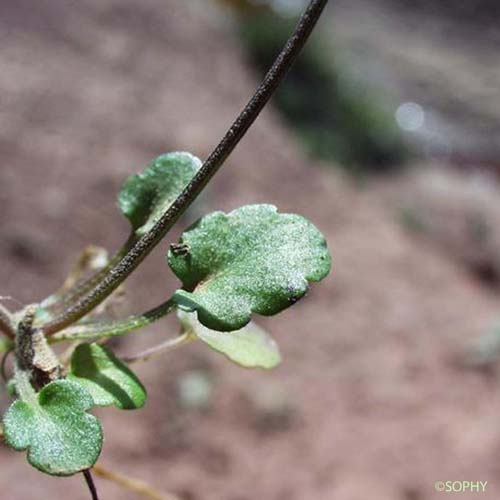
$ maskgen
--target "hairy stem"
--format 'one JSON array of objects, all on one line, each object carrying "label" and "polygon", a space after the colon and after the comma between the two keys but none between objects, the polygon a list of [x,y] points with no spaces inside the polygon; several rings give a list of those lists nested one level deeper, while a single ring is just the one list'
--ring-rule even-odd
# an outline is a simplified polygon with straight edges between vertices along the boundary
[{"label": "hairy stem", "polygon": [[189,184],[162,216],[152,229],[137,242],[120,262],[107,275],[97,286],[74,305],[48,323],[43,327],[45,335],[51,335],[63,329],[87,314],[116,289],[138,266],[160,241],[199,194],[238,144],[253,123],[285,77],[313,30],[328,0],[312,0],[300,20],[295,30],[255,93],[214,151],[210,155]]},{"label": "hairy stem", "polygon": [[27,402],[31,404],[36,404],[37,400],[37,396],[35,390],[31,384],[29,371],[21,368],[17,365],[15,371],[15,375],[16,391],[20,399]]},{"label": "hairy stem", "polygon": [[123,320],[120,320],[109,323],[92,323],[73,326],[57,333],[50,337],[49,342],[54,343],[64,341],[86,340],[110,337],[119,336],[147,326],[168,314],[177,307],[171,299],[162,304],[140,315],[131,316]]}]

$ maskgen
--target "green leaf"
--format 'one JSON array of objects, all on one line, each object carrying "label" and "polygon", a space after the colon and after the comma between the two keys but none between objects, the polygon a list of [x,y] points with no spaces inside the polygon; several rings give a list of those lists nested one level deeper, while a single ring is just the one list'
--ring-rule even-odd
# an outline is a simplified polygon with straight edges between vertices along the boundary
[{"label": "green leaf", "polygon": [[179,254],[171,250],[168,255],[169,265],[182,282],[184,289],[176,291],[174,298],[180,308],[189,311],[197,311],[199,321],[207,327],[218,331],[232,331],[240,329],[250,321],[252,312],[268,316],[280,312],[305,295],[310,282],[320,281],[330,272],[331,260],[324,237],[313,224],[298,215],[278,213],[276,207],[269,205],[253,205],[242,207],[228,214],[215,212],[201,219],[182,235],[181,242],[188,251]]},{"label": "green leaf", "polygon": [[181,152],[175,152],[162,155],[150,163],[142,173],[130,176],[125,182],[118,198],[118,203],[122,212],[130,221],[136,236],[140,237],[149,231],[192,179],[201,166],[201,161],[189,153]]},{"label": "green leaf", "polygon": [[18,400],[13,403],[5,414],[3,423],[6,442],[16,450],[28,450],[28,461],[36,468],[51,475],[68,476],[92,467],[98,459],[102,445],[102,430],[98,419],[85,412],[93,406],[92,398],[84,388],[70,380],[60,380],[48,384],[37,394],[33,392],[33,396],[28,400]]},{"label": "green leaf", "polygon": [[281,361],[281,357],[278,346],[274,340],[261,328],[253,322],[251,322],[243,328],[239,330],[231,332],[222,332],[212,330],[204,326],[198,321],[196,313],[189,313],[179,310],[178,315],[185,331],[189,332],[197,337],[214,350],[225,355],[228,359],[245,368],[258,368],[271,369],[276,367]]},{"label": "green leaf", "polygon": [[146,390],[133,372],[109,350],[98,344],[81,344],[75,349],[71,361],[71,370],[67,378],[81,384],[91,395],[96,406],[109,406],[114,405],[121,409],[137,409],[143,407],[146,401]]}]

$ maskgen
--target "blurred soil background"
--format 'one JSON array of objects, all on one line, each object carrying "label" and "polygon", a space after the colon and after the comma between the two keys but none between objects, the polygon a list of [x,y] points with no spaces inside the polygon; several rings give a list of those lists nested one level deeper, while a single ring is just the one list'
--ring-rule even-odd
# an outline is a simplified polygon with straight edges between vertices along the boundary
[{"label": "blurred soil background", "polygon": [[[271,107],[266,110],[179,228],[212,209],[230,210],[242,204],[268,202],[310,218],[326,235],[334,258],[334,272],[298,305],[273,320],[258,319],[280,343],[285,362],[273,372],[245,371],[198,344],[136,367],[150,394],[146,408],[139,412],[100,411],[106,435],[102,464],[188,500],[427,500],[446,495],[433,491],[436,480],[488,480],[485,500],[500,496],[500,332],[500,212],[499,171],[500,85],[498,4],[492,0],[453,2],[369,0],[333,0],[311,44]],[[125,177],[142,169],[151,158],[170,150],[188,150],[205,159],[253,91],[264,68],[286,36],[299,2],[250,3],[241,1],[120,0],[0,0],[0,290],[10,308],[42,299],[60,285],[82,248],[91,243],[115,250],[128,233],[127,223],[119,214],[114,200]],[[0,448],[0,488],[2,500],[88,499],[82,478],[57,479],[37,473],[26,465],[24,454]],[[164,262],[167,240],[128,281],[126,298],[116,308],[117,317],[144,310],[163,300],[176,284]],[[176,333],[175,322],[168,320],[114,343],[118,353],[130,354]],[[103,500],[139,498],[103,480],[96,479]],[[7,394],[1,393],[2,410],[10,403]],[[460,498],[477,498],[478,494],[464,493]]]}]

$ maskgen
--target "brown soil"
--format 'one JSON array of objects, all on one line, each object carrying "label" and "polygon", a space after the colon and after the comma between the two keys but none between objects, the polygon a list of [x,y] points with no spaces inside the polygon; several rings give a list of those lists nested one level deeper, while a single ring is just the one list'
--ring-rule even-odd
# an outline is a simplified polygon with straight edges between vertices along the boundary
[{"label": "brown soil", "polygon": [[[127,413],[110,410],[100,412],[107,436],[101,463],[147,481],[186,500],[408,500],[442,498],[433,488],[437,480],[488,480],[487,492],[480,498],[498,499],[500,463],[500,394],[496,373],[465,370],[456,361],[466,346],[491,328],[499,314],[497,293],[480,282],[440,245],[409,231],[398,221],[391,198],[411,177],[358,189],[326,165],[311,165],[273,109],[266,111],[213,183],[208,195],[195,211],[232,208],[245,203],[272,202],[283,210],[305,214],[326,234],[336,263],[331,277],[313,289],[308,298],[276,319],[261,321],[280,343],[285,360],[280,368],[270,373],[242,370],[199,345],[137,367],[151,397],[144,411]],[[0,3],[0,168],[1,292],[23,302],[37,301],[58,286],[80,250],[89,242],[116,249],[127,230],[113,199],[125,176],[140,169],[152,157],[169,150],[189,150],[204,158],[255,87],[258,77],[251,72],[224,13],[202,3],[170,0],[61,2],[24,0]],[[2,499],[88,499],[81,477],[58,479],[40,474],[26,466],[23,454],[0,450],[0,488]],[[128,287],[130,311],[156,304],[174,285],[163,262],[164,244],[135,275]],[[178,382],[195,370],[214,388],[205,408],[190,409],[178,394]],[[118,352],[131,353],[162,338],[174,325],[166,322],[117,344]],[[103,500],[137,498],[98,479]],[[465,494],[460,498],[477,498],[477,494]]]}]

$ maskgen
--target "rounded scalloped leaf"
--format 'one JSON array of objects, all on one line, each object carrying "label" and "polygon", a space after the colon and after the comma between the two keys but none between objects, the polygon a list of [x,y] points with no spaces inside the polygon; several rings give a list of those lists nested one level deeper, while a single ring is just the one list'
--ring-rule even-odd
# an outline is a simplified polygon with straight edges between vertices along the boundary
[{"label": "rounded scalloped leaf", "polygon": [[279,365],[281,361],[281,355],[277,343],[260,327],[253,322],[251,322],[241,329],[236,331],[228,332],[224,332],[212,330],[204,326],[198,321],[196,313],[190,313],[180,310],[177,313],[185,332],[189,332],[201,340],[214,350],[224,355],[230,360],[239,365],[246,368],[255,368],[272,369]]},{"label": "rounded scalloped leaf", "polygon": [[91,395],[96,406],[109,406],[114,405],[120,409],[131,410],[143,407],[147,397],[146,390],[135,374],[109,350],[98,344],[81,344],[75,350],[71,359],[71,368],[68,378],[82,385]]},{"label": "rounded scalloped leaf", "polygon": [[162,155],[151,162],[142,173],[130,176],[125,182],[118,198],[118,204],[122,212],[129,220],[136,235],[140,237],[149,231],[184,189],[198,171],[202,164],[199,159],[187,152],[174,152]]},{"label": "rounded scalloped leaf", "polygon": [[97,418],[85,412],[93,406],[92,397],[85,389],[76,383],[68,380],[58,380],[47,385],[30,401],[16,400],[6,412],[3,421],[6,442],[13,448],[20,451],[27,449],[28,462],[41,471],[51,475],[62,476],[69,476],[92,467],[98,459],[102,446],[102,428]]},{"label": "rounded scalloped leaf", "polygon": [[251,205],[239,208],[229,213],[215,212],[202,218],[183,234],[180,241],[188,251],[181,254],[169,251],[168,262],[173,271],[182,281],[184,289],[176,291],[174,298],[180,308],[189,311],[197,311],[199,321],[208,328],[221,331],[233,331],[243,328],[250,320],[252,312],[267,316],[273,315],[292,305],[306,293],[310,282],[320,281],[330,272],[331,259],[324,237],[315,226],[303,217],[292,214],[280,214],[273,205]]}]

